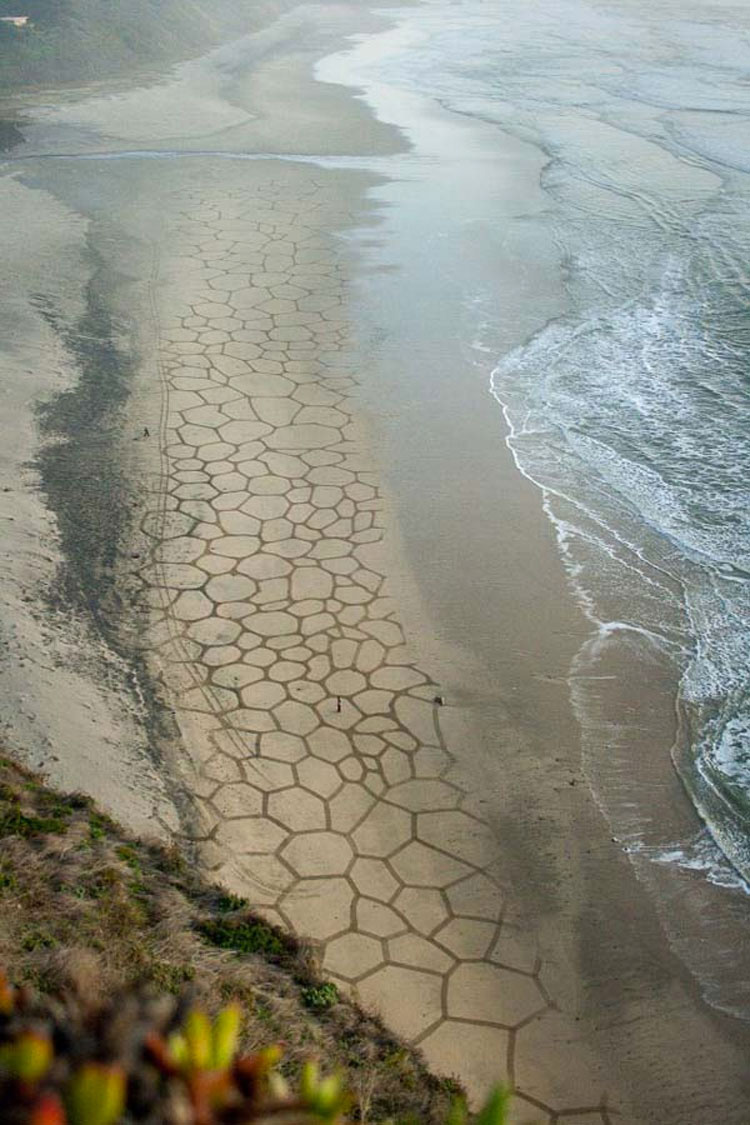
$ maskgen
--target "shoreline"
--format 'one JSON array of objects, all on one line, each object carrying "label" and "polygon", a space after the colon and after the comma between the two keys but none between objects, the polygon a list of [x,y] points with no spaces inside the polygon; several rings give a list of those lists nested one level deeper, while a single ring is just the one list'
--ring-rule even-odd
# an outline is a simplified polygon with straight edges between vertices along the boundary
[{"label": "shoreline", "polygon": [[[430,404],[423,388],[418,433],[413,402],[395,395],[388,367],[394,352],[342,341],[346,375],[356,362],[364,373],[359,391],[340,381],[326,325],[364,324],[363,292],[378,270],[366,249],[340,232],[355,231],[383,246],[399,185],[364,172],[278,162],[212,166],[210,157],[193,154],[187,194],[178,165],[130,158],[85,168],[98,178],[93,192],[74,166],[17,171],[38,192],[42,183],[87,221],[129,278],[114,306],[131,319],[129,344],[140,360],[123,426],[127,433],[159,432],[158,364],[190,369],[167,389],[172,427],[192,433],[159,467],[155,442],[137,441],[129,466],[144,495],[167,496],[166,471],[178,491],[128,554],[153,553],[155,568],[143,583],[129,562],[124,589],[142,605],[168,605],[169,630],[156,623],[140,641],[153,665],[155,648],[183,736],[168,760],[206,823],[205,860],[233,890],[254,884],[280,918],[317,939],[324,968],[423,1046],[433,1066],[462,1068],[475,1092],[506,1067],[528,1098],[517,1101],[518,1120],[577,1109],[582,1120],[607,1122],[616,1108],[624,1121],[652,1120],[628,1106],[649,1063],[659,1000],[649,1010],[643,987],[672,992],[666,1042],[689,1016],[711,1040],[702,1067],[739,1084],[742,1059],[728,1060],[727,1022],[703,1012],[686,973],[674,963],[644,896],[582,787],[568,784],[578,771],[576,733],[560,681],[580,627],[545,516],[506,456],[500,502],[497,479],[480,471],[503,446],[500,427],[486,415],[482,395],[444,384],[446,402]],[[367,115],[349,92],[319,94],[309,72],[317,45],[301,44],[299,27],[288,48],[235,81],[256,118],[222,131],[218,147],[262,145],[272,135],[283,154],[305,134],[309,151],[400,152],[391,126],[364,125]],[[253,575],[255,555],[285,559],[258,544],[305,542],[271,498],[308,489],[307,472],[343,464],[356,481],[310,484],[356,510],[316,527],[302,511],[295,526],[315,533],[363,514],[375,497],[337,495],[343,487],[377,488],[367,461],[375,450],[385,483],[387,546],[358,568],[371,577],[343,584],[365,591],[350,603],[330,594],[323,566],[265,564]],[[394,599],[380,620],[412,635],[415,652],[361,668],[363,647],[377,638],[337,618],[345,609],[387,597]],[[218,592],[225,574],[246,580],[208,600],[224,608],[261,594],[287,640],[273,650],[235,610],[187,610],[210,581]],[[369,681],[350,692],[391,693],[350,725],[336,725],[334,669]],[[332,615],[328,642],[312,656],[285,618],[303,602],[322,602],[297,618]],[[615,964],[592,949],[601,926],[660,959],[656,975],[626,956]],[[214,272],[257,273],[238,307],[206,295]],[[651,1020],[643,1035],[623,1039],[598,1025],[628,1007]],[[265,727],[261,714],[286,705],[273,686],[301,683],[292,722]],[[665,1096],[683,1082],[686,1106],[702,1079],[689,1052]],[[307,664],[335,646],[341,657],[319,679],[278,665]],[[458,490],[446,501],[435,451],[446,453]],[[298,217],[316,197],[328,213],[315,233]],[[511,900],[498,909],[490,883],[478,894],[471,881],[489,872]],[[286,83],[286,106],[299,109],[283,126],[273,116],[279,83]],[[149,142],[164,145],[170,124],[157,111],[149,127]],[[418,768],[405,762],[408,740],[429,750]],[[256,259],[260,233],[276,244],[271,264]],[[562,764],[545,746],[551,730],[563,735]],[[248,462],[257,466],[240,481],[212,482]],[[231,685],[220,668],[264,670]],[[386,322],[406,355],[384,301],[369,316]],[[323,719],[328,743],[308,729],[311,708]],[[419,780],[405,804],[382,794]],[[204,253],[192,280],[183,245]],[[159,331],[141,328],[156,295]],[[344,732],[372,719],[361,746]],[[304,296],[289,273],[308,262]],[[645,1098],[665,1110],[651,1073]],[[340,428],[340,439],[317,445],[319,430]],[[267,493],[254,492],[253,479],[282,481]],[[484,578],[489,550],[495,566],[491,597]],[[211,706],[195,703],[211,676]],[[364,416],[366,430],[349,431],[351,414]],[[256,665],[244,658],[256,651],[277,655]],[[404,434],[413,435],[407,458],[397,455]],[[340,42],[344,20],[339,14],[329,35]],[[233,492],[242,493],[233,507],[213,504]],[[204,458],[186,450],[224,444]],[[375,752],[389,730],[403,737]],[[185,522],[176,511],[184,501],[195,506]],[[308,689],[323,681],[327,687],[316,703]],[[444,691],[448,706],[435,709],[430,700]],[[509,168],[525,158],[510,146]],[[157,246],[160,277],[148,265]],[[310,426],[309,447],[294,426]],[[374,787],[356,789],[369,769]],[[551,635],[555,652],[537,655]],[[477,445],[469,467],[464,442]],[[106,106],[95,107],[106,132]],[[360,532],[341,528],[343,543]],[[561,840],[576,854],[558,855]],[[131,104],[148,104],[148,89]],[[503,643],[492,632],[502,619]],[[172,520],[176,535],[158,530]]]},{"label": "shoreline", "polygon": [[[428,375],[408,374],[421,399],[420,425],[429,435],[400,459],[395,485],[411,568],[419,577],[422,601],[432,612],[432,629],[454,653],[456,641],[468,651],[466,690],[474,691],[477,663],[503,671],[491,694],[503,701],[493,718],[484,713],[484,730],[504,730],[511,755],[503,754],[503,766],[492,765],[492,733],[483,753],[489,764],[490,787],[511,819],[524,825],[523,835],[500,826],[501,853],[506,861],[518,857],[512,881],[550,951],[566,942],[574,973],[557,981],[571,1006],[583,1003],[589,1034],[611,1060],[648,1055],[645,1035],[610,1036],[597,1025],[596,1008],[624,1010],[624,1024],[640,1008],[639,1022],[663,1023],[652,993],[656,979],[670,989],[671,1026],[661,1031],[664,1058],[690,1060],[668,1078],[660,1066],[656,1085],[638,1096],[667,1117],[687,1113],[696,1068],[704,1067],[708,1085],[717,1066],[723,1075],[732,1069],[722,1054],[734,1040],[738,1069],[728,1085],[741,1080],[742,1054],[747,1051],[747,1023],[725,1007],[733,979],[742,992],[744,976],[729,952],[743,933],[744,903],[719,902],[716,887],[706,888],[700,872],[659,869],[610,837],[601,787],[580,785],[590,769],[580,761],[580,735],[567,693],[568,666],[594,628],[573,599],[538,485],[519,476],[501,423],[495,444],[480,416],[482,395],[461,372],[462,359],[451,348],[450,310],[443,304],[430,322],[438,342],[430,344],[418,330],[407,342]],[[443,159],[444,192],[442,242],[449,245],[432,267],[438,272],[472,251],[448,227],[452,199],[461,199],[461,217],[470,226],[475,193],[470,182],[488,176],[482,150],[498,150],[499,167],[522,168],[533,148],[490,122],[454,115],[399,87],[383,89],[371,78],[364,97],[381,119],[402,126],[422,159],[431,159],[433,143]],[[674,739],[676,686],[664,675],[635,674],[633,661],[625,660],[623,701],[653,710],[653,732],[666,751],[657,766],[644,737],[636,748],[647,787],[654,773],[656,794],[670,795],[658,814],[663,832],[667,815],[677,835],[700,823],[666,752]],[[407,255],[418,256],[420,238],[428,241],[412,198],[431,216],[441,213],[425,187],[413,193],[398,185],[377,195],[409,213],[415,232],[393,226],[387,252],[374,257],[379,269],[401,270],[407,276],[405,304],[416,309],[442,296],[431,278],[407,265]],[[399,326],[388,356],[380,362],[380,430],[394,453],[401,413],[408,416],[415,390],[399,393]],[[472,512],[472,531],[463,536],[461,516],[443,490],[439,511],[431,501],[432,482],[414,466],[438,447],[451,464],[440,476],[460,486],[461,505]],[[712,989],[710,957],[701,960],[699,914],[705,907],[716,918],[714,967],[723,974],[720,990]],[[525,523],[508,576],[504,541],[518,520],[517,496],[538,522]],[[519,608],[539,574],[535,620],[547,628],[528,627]],[[502,189],[491,217],[498,225],[515,215],[513,193]],[[496,526],[480,496],[490,488],[503,495],[503,517]],[[543,315],[502,347],[509,350],[541,329],[560,312]],[[340,82],[378,50],[370,41],[351,63],[342,56]],[[516,312],[514,297],[498,265],[495,298]],[[450,569],[462,582],[443,580],[447,539],[455,541]],[[452,143],[441,152],[441,127],[434,119],[453,120]],[[366,300],[396,311],[383,287],[368,292]],[[483,619],[485,607],[501,605],[496,632]],[[466,179],[453,186],[452,160],[467,162]],[[520,619],[525,650],[508,659]],[[529,185],[520,194],[522,212],[536,203]],[[480,279],[488,255],[484,252],[471,261]],[[479,555],[471,564],[459,545],[465,540]],[[615,766],[608,789],[616,798],[620,781]],[[463,147],[460,138],[464,126],[478,137]],[[688,932],[682,934],[670,915],[676,909]],[[337,60],[326,60],[325,75],[336,74]],[[422,285],[431,295],[422,303],[414,285]],[[521,768],[512,759],[517,752],[529,756]],[[541,847],[545,862],[535,867],[533,855]],[[540,177],[549,157],[539,149]],[[507,576],[487,589],[494,571]],[[387,33],[378,37],[385,53],[390,49]],[[396,42],[410,33],[402,28],[391,34]],[[474,695],[473,714],[480,716],[482,704]],[[558,667],[549,668],[551,652],[559,655]],[[484,610],[471,617],[475,597]],[[705,1054],[713,1051],[714,1066],[705,1066]],[[559,757],[560,734],[568,752]],[[483,584],[471,582],[472,566]],[[544,746],[553,730],[555,747]],[[530,282],[521,272],[521,291]],[[688,896],[696,901],[691,917]]]}]

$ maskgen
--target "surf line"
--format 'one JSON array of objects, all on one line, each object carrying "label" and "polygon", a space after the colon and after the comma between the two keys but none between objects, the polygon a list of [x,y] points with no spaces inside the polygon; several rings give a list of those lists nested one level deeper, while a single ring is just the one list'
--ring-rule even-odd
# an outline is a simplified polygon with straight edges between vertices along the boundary
[{"label": "surf line", "polygon": [[308,154],[291,154],[232,152],[221,150],[147,150],[117,150],[86,152],[44,153],[26,153],[2,157],[2,164],[31,162],[39,160],[84,161],[131,159],[155,159],[210,158],[259,162],[274,161],[341,168],[368,169],[389,159],[380,157],[361,157]]}]

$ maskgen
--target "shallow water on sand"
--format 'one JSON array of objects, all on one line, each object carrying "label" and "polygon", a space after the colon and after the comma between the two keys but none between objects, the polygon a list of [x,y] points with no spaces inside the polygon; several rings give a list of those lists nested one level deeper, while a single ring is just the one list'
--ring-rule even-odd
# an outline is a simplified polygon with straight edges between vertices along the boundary
[{"label": "shallow water on sand", "polygon": [[[402,126],[421,154],[445,175],[452,126],[424,107],[444,108],[528,142],[544,155],[542,206],[492,229],[493,165],[469,156],[486,190],[457,175],[455,196],[445,192],[427,222],[438,262],[462,304],[464,341],[504,415],[517,468],[542,489],[570,582],[593,628],[569,672],[571,696],[581,728],[587,776],[616,836],[671,915],[672,937],[716,1004],[739,1013],[750,1009],[750,985],[738,981],[732,947],[748,926],[743,875],[750,873],[750,401],[747,382],[750,225],[750,97],[744,77],[750,58],[750,14],[729,2],[648,5],[638,0],[599,6],[582,0],[432,3],[399,13],[396,30],[361,41],[347,57],[328,60],[318,70],[324,80],[358,82],[381,116]],[[516,261],[521,299],[514,301],[471,256],[451,264],[437,246],[467,232],[466,214],[480,218],[487,246]],[[670,752],[695,807],[711,831],[664,807]],[[688,923],[678,915],[686,896],[685,871],[696,903]],[[668,713],[662,699],[675,700],[677,739]],[[661,711],[649,699],[656,684],[662,694]],[[558,309],[548,295],[556,286],[562,296]],[[710,915],[710,928],[701,930],[700,914]],[[540,262],[550,277],[533,277]]]}]

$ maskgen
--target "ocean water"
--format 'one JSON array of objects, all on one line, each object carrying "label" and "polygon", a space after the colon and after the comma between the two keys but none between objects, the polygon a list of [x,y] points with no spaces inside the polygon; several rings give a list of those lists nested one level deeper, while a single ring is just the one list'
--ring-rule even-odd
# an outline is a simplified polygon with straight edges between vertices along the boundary
[{"label": "ocean water", "polygon": [[[564,294],[563,310],[513,342],[507,307],[486,275],[462,290],[466,338],[508,431],[507,441],[520,471],[541,489],[572,587],[593,627],[570,669],[570,686],[593,788],[625,850],[645,864],[694,872],[734,900],[746,896],[750,869],[750,80],[750,9],[728,0],[426,0],[415,8],[392,12],[397,29],[354,46],[347,81],[358,80],[376,111],[408,131],[410,96],[529,143],[545,156],[540,182],[545,203],[529,220],[535,239],[554,249],[554,279]],[[676,686],[676,744],[654,745],[653,754],[671,760],[706,828],[689,839],[658,843],[659,794],[637,795],[638,777],[627,777],[629,747],[649,725],[638,709],[638,684],[666,672]],[[714,998],[724,1007],[746,1012],[750,996],[734,1000],[718,987]],[[340,61],[320,67],[322,79],[344,81]],[[630,675],[631,687],[606,693]],[[460,222],[461,199],[451,221]]]}]

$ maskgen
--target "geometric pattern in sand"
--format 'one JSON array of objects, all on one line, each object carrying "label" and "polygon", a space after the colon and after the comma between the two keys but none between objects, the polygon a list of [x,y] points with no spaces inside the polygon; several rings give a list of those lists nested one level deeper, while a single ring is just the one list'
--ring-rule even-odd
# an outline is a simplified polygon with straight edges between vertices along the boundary
[{"label": "geometric pattern in sand", "polygon": [[159,365],[163,383],[162,486],[142,525],[149,542],[149,561],[142,571],[151,623],[140,643],[151,652],[177,713],[190,759],[182,781],[199,808],[201,860],[217,879],[319,944],[324,970],[423,1050],[435,1069],[461,1075],[476,1092],[503,1077],[518,1087],[517,1120],[610,1121],[599,1084],[572,1041],[574,1025],[557,1012],[541,981],[543,967],[509,923],[504,894],[493,874],[498,848],[486,825],[469,810],[466,793],[452,778],[454,760],[442,736],[434,686],[409,655],[384,570],[381,500],[349,397],[355,381],[346,364],[343,280],[329,231],[336,226],[319,185],[297,174],[291,189],[269,178],[253,190],[212,192],[208,203],[186,195],[175,236],[183,254],[159,285]]}]

